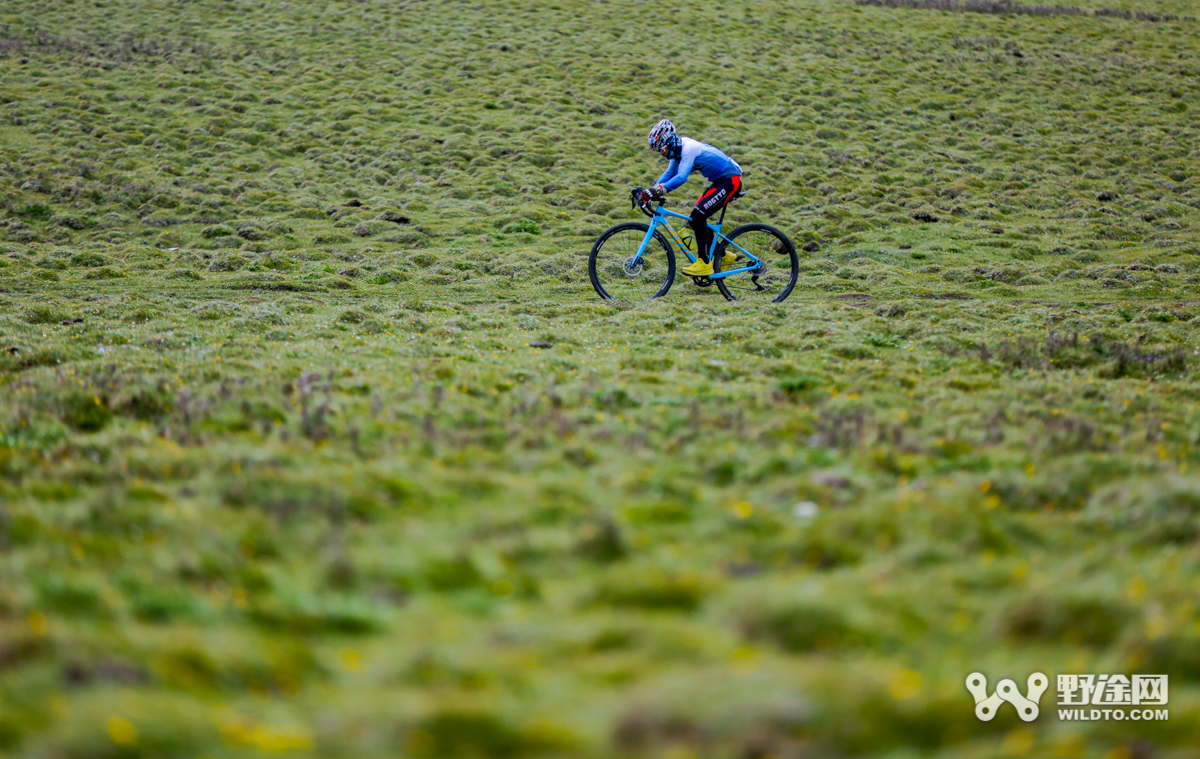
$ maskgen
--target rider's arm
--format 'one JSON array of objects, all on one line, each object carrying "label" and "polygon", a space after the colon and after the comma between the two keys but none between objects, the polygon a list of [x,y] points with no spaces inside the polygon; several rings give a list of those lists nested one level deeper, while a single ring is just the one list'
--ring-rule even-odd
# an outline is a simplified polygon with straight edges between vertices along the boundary
[{"label": "rider's arm", "polygon": [[655,185],[665,185],[668,179],[669,179],[675,175],[679,166],[679,160],[674,158],[669,161],[668,166],[662,175],[656,180]]},{"label": "rider's arm", "polygon": [[665,191],[673,191],[685,183],[693,168],[694,163],[700,151],[698,143],[685,139],[681,151],[680,159],[672,159],[663,175],[659,178],[658,183],[664,185]]}]

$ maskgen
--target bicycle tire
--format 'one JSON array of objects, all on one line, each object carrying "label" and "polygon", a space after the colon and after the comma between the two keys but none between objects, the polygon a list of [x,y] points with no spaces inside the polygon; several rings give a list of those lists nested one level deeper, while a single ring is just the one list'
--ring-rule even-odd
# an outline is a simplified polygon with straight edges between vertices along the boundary
[{"label": "bicycle tire", "polygon": [[[798,255],[795,246],[787,236],[779,230],[766,224],[752,223],[738,226],[725,237],[730,242],[743,238],[738,244],[752,253],[761,261],[760,269],[714,279],[723,296],[730,301],[761,302],[779,303],[786,299],[795,287],[799,269]],[[723,240],[717,249],[714,259],[714,273],[721,271],[721,260],[728,246],[727,242]],[[734,263],[734,268],[745,266],[744,262]]]},{"label": "bicycle tire", "polygon": [[658,249],[650,242],[635,270],[629,267],[628,262],[636,253],[649,227],[646,223],[628,222],[611,227],[598,238],[589,254],[588,271],[592,286],[602,299],[613,300],[646,301],[664,296],[673,284],[676,264],[673,249],[661,232],[656,230],[653,238],[658,244]]}]

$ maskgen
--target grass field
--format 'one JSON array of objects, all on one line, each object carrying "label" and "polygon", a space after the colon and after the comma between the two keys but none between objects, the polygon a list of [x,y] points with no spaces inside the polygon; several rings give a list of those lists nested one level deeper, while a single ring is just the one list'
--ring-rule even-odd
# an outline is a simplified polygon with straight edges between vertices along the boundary
[{"label": "grass field", "polygon": [[[0,2],[0,756],[641,757],[1194,757],[1200,754],[1200,265],[1197,105],[1200,23],[1183,0],[1079,0],[1068,7],[907,3],[634,1],[328,2]],[[587,284],[586,252],[605,227],[636,218],[625,193],[661,172],[644,134],[663,115],[741,162],[748,192],[728,220],[775,224],[805,248],[797,290],[784,304],[750,308],[683,280],[659,303],[602,303]],[[1024,683],[1029,672],[1169,674],[1169,721],[1060,723],[1051,690],[1028,725],[1009,707],[981,723],[963,680],[974,670]],[[694,180],[677,194],[676,211],[704,188]]]}]

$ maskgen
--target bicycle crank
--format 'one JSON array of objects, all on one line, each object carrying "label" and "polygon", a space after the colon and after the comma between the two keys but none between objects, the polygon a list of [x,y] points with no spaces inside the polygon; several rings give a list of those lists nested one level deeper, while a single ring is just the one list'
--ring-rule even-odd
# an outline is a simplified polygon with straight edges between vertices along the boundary
[{"label": "bicycle crank", "polygon": [[692,277],[695,284],[699,287],[706,288],[712,286],[713,280],[706,276],[700,276],[696,277]]}]

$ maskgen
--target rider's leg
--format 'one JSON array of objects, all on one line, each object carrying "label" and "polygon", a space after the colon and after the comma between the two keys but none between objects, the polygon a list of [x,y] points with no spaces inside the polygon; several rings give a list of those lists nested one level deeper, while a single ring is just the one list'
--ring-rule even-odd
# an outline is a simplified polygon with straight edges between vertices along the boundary
[{"label": "rider's leg", "polygon": [[714,235],[705,222],[725,205],[741,186],[740,177],[730,177],[715,181],[698,200],[690,215],[689,223],[693,231],[699,259],[697,263],[683,269],[684,273],[694,276],[688,269],[692,269],[699,274],[712,274],[712,268],[709,259],[709,251]]},{"label": "rider's leg", "polygon": [[711,245],[713,235],[706,222],[708,216],[702,213],[698,206],[691,211],[689,223],[694,233],[694,239],[697,253],[700,259],[706,263],[709,261],[709,249]]}]

